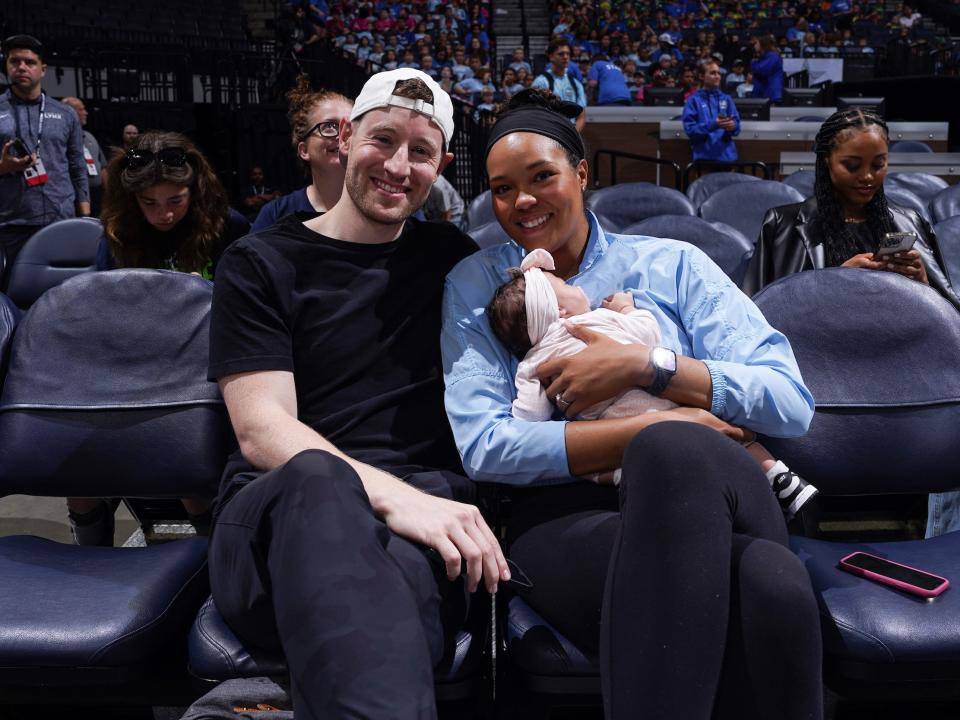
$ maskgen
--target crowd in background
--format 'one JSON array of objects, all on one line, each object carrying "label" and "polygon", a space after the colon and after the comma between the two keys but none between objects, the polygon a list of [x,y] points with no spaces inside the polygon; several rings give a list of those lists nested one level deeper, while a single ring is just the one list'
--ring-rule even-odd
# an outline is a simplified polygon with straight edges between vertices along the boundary
[{"label": "crowd in background", "polygon": [[[844,57],[882,54],[902,67],[908,54],[922,55],[935,74],[955,71],[950,53],[937,53],[933,25],[907,3],[888,11],[885,3],[842,0],[752,0],[736,1],[676,0],[664,3],[614,0],[559,0],[552,5],[552,40],[566,40],[572,50],[568,71],[586,87],[588,104],[602,104],[596,84],[587,84],[591,69],[598,61],[623,74],[631,104],[643,103],[645,87],[683,87],[688,97],[697,87],[698,66],[709,57],[720,64],[724,88],[743,97],[751,94],[750,63],[757,54],[753,39],[771,34],[780,57]],[[307,53],[318,42],[339,48],[345,55],[371,71],[408,66],[424,70],[456,98],[484,110],[530,86],[550,61],[511,47],[498,47],[490,32],[491,4],[480,0],[422,1],[372,0],[347,4],[322,0],[292,0],[285,8],[282,36],[294,53]]]}]

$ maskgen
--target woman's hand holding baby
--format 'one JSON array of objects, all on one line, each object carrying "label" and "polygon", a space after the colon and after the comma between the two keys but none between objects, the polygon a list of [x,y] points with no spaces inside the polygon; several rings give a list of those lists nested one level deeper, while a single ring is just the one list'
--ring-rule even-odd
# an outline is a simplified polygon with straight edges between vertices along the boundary
[{"label": "woman's hand holding baby", "polygon": [[649,347],[638,344],[622,344],[602,334],[573,323],[567,323],[567,331],[587,344],[587,348],[574,356],[552,359],[540,365],[537,370],[538,377],[546,389],[547,396],[552,400],[560,396],[567,406],[562,409],[567,417],[575,417],[590,406],[617,396],[625,390],[640,385],[643,372],[648,364]]}]

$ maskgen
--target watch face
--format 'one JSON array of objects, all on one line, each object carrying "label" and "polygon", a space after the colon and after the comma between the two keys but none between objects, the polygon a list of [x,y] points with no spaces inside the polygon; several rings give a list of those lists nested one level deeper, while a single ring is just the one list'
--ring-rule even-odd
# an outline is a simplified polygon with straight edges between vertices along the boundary
[{"label": "watch face", "polygon": [[662,347],[656,347],[652,352],[652,360],[654,365],[670,373],[675,373],[677,368],[676,355],[673,351]]}]

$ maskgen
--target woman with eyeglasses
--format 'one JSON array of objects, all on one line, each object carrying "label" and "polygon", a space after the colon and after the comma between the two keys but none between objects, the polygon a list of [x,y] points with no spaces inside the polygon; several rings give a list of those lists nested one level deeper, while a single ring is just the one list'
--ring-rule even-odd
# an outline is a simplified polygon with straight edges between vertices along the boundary
[{"label": "woman with eyeglasses", "polygon": [[151,131],[140,135],[130,148],[114,157],[108,166],[101,215],[105,235],[98,252],[98,268],[103,270],[117,268],[161,268],[195,273],[211,278],[217,260],[227,244],[249,232],[249,224],[243,216],[229,208],[225,191],[208,161],[188,138],[175,132]]},{"label": "woman with eyeglasses", "polygon": [[276,224],[282,217],[294,213],[307,213],[311,216],[328,211],[339,200],[343,187],[345,171],[339,160],[339,128],[341,121],[349,117],[354,102],[341,94],[325,90],[313,91],[308,76],[301,74],[295,87],[287,93],[289,105],[288,118],[291,130],[291,144],[312,182],[306,187],[267,203],[261,210],[250,230],[255,232]]}]

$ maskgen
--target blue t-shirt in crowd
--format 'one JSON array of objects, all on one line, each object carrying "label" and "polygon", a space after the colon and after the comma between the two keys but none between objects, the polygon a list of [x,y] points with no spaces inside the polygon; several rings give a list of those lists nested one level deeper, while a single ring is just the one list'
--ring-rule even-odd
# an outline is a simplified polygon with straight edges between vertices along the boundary
[{"label": "blue t-shirt in crowd", "polygon": [[630,96],[625,77],[621,69],[612,62],[604,60],[597,60],[591,67],[588,74],[588,80],[598,82],[597,104],[602,105],[625,100],[629,102]]},{"label": "blue t-shirt in crowd", "polygon": [[307,212],[316,213],[315,209],[309,201],[306,187],[270,201],[263,206],[251,227],[251,232],[257,232],[275,224],[284,216],[298,212]]}]

